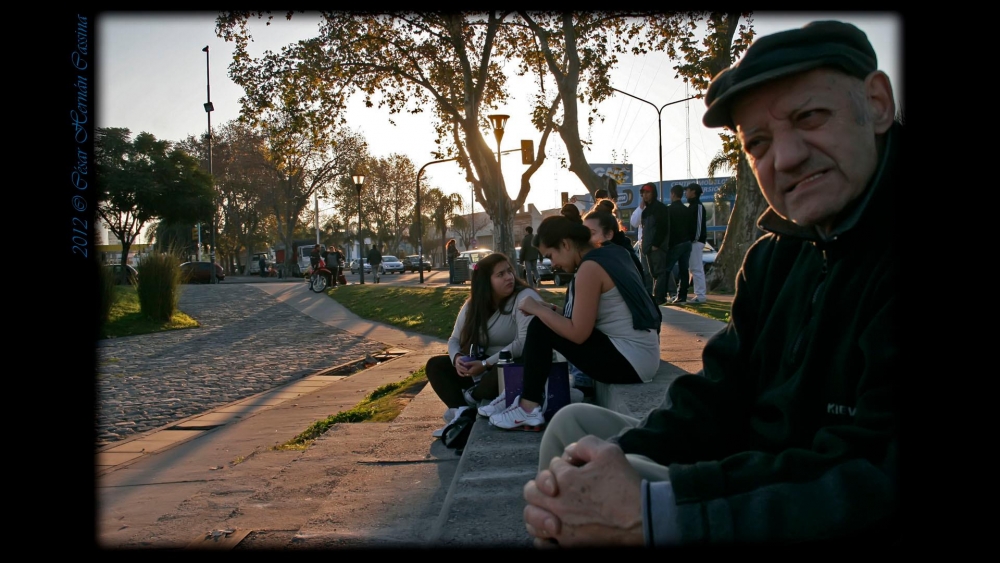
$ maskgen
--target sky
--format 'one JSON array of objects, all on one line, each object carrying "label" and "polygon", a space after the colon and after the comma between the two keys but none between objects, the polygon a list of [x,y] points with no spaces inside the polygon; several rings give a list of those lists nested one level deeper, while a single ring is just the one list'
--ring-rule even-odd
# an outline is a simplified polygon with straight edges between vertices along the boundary
[{"label": "sky", "polygon": [[[209,122],[204,107],[210,93],[215,110],[210,116],[213,128],[239,117],[242,89],[229,79],[228,68],[234,46],[215,35],[215,12],[103,12],[97,17],[97,127],[127,127],[134,134],[147,131],[160,139],[175,141],[205,133]],[[645,103],[623,95],[612,96],[597,108],[604,117],[591,128],[581,124],[581,135],[593,142],[586,155],[590,163],[631,163],[634,171],[634,184],[660,180],[659,142],[656,107],[694,95],[674,76],[673,63],[663,52],[641,56],[623,56],[611,76],[611,85],[650,102]],[[667,106],[660,114],[662,133],[662,179],[666,181],[708,177],[707,165],[721,147],[717,129],[703,127],[704,101],[698,99]],[[886,72],[892,82],[898,109],[903,101],[903,16],[890,12],[819,13],[759,12],[752,14],[756,37],[804,25],[813,20],[836,19],[854,24],[866,33],[876,52],[880,69]],[[355,100],[348,110],[348,126],[366,136],[372,156],[407,155],[418,168],[433,160],[434,132],[427,114],[390,116],[387,109],[367,108]],[[579,179],[556,163],[567,154],[557,134],[549,136],[546,163],[532,176],[532,190],[526,200],[541,210],[559,207],[560,191],[574,195],[586,193]],[[316,34],[318,17],[297,13],[290,22],[278,11],[269,27],[256,20],[251,24],[253,57]],[[537,147],[541,134],[530,125],[528,103],[532,85],[514,80],[510,89],[513,98],[496,112],[510,115],[500,150],[519,149],[521,139],[532,139]],[[455,162],[428,165],[420,185],[462,195],[468,209],[472,188]],[[516,152],[502,157],[502,167],[511,197],[516,196],[521,174],[527,169]],[[331,203],[320,201],[321,218],[339,211]],[[483,132],[492,147],[496,141],[489,130]]]}]

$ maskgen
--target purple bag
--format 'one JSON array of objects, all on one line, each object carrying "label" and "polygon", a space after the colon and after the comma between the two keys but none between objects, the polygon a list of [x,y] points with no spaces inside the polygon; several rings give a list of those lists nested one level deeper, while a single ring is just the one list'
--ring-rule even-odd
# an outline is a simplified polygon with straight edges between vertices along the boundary
[{"label": "purple bag", "polygon": [[[543,415],[547,423],[552,417],[557,411],[571,402],[570,395],[568,362],[553,362],[546,384],[545,394],[547,403]],[[498,373],[498,380],[500,392],[504,394],[506,405],[511,405],[516,397],[522,393],[523,389],[524,365],[517,363],[502,363],[497,363]]]}]

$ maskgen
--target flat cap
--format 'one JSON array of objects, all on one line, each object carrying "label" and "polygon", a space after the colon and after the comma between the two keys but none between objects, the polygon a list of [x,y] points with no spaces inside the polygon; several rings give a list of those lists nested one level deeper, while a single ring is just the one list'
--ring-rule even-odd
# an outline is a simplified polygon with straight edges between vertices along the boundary
[{"label": "flat cap", "polygon": [[837,21],[816,21],[799,28],[764,36],[753,42],[740,62],[716,75],[709,86],[705,99],[708,108],[703,118],[703,124],[707,127],[728,127],[735,129],[730,114],[730,107],[735,100],[753,88],[776,79],[822,67],[834,67],[860,79],[877,70],[877,56],[865,33],[853,25]]}]

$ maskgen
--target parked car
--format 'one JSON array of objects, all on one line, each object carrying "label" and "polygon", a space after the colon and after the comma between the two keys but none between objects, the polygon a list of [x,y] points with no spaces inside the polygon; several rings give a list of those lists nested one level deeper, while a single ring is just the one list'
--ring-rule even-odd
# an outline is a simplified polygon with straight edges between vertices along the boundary
[{"label": "parked car", "polygon": [[[358,260],[352,260],[349,267],[351,274],[357,274],[359,270],[358,269]],[[364,274],[371,274],[371,266],[368,262],[366,258],[362,258],[364,270]]]},{"label": "parked car", "polygon": [[[182,283],[211,283],[211,262],[201,261],[203,262],[186,262],[180,265],[181,279]],[[219,263],[215,263],[217,283],[224,281],[225,277],[225,271]]]},{"label": "parked car", "polygon": [[428,272],[432,270],[432,264],[428,259],[421,260],[418,255],[410,255],[403,260],[404,270],[411,272],[417,272],[421,266],[423,270]]},{"label": "parked car", "polygon": [[[134,285],[137,283],[138,273],[136,269],[130,265],[112,264],[104,265],[115,279],[117,284],[129,284]],[[121,276],[124,267],[125,273],[124,277]]]},{"label": "parked car", "polygon": [[459,257],[469,260],[470,268],[474,267],[479,260],[493,253],[493,250],[481,248],[479,249],[468,250],[460,252]]},{"label": "parked car", "polygon": [[706,275],[714,264],[717,255],[717,251],[710,243],[706,242],[704,246],[702,257],[703,264]]},{"label": "parked car", "polygon": [[380,274],[393,274],[391,273],[402,274],[404,271],[404,265],[397,257],[389,255],[384,255],[380,267]]},{"label": "parked car", "polygon": [[576,274],[573,272],[566,272],[559,268],[552,265],[551,260],[547,258],[543,258],[542,263],[547,266],[550,272],[550,278],[556,286],[560,286],[568,284]]}]

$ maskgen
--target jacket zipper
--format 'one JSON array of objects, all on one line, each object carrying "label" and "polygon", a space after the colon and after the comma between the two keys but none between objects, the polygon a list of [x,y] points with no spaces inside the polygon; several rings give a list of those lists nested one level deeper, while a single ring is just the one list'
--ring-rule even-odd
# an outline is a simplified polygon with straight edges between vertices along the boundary
[{"label": "jacket zipper", "polygon": [[828,258],[826,250],[823,248],[822,253],[823,260],[822,264],[821,275],[812,296],[809,307],[809,311],[805,322],[803,326],[803,330],[799,331],[799,334],[793,347],[790,361],[794,364],[798,362],[800,349],[809,327],[811,326],[817,300],[824,283],[828,270]]}]

